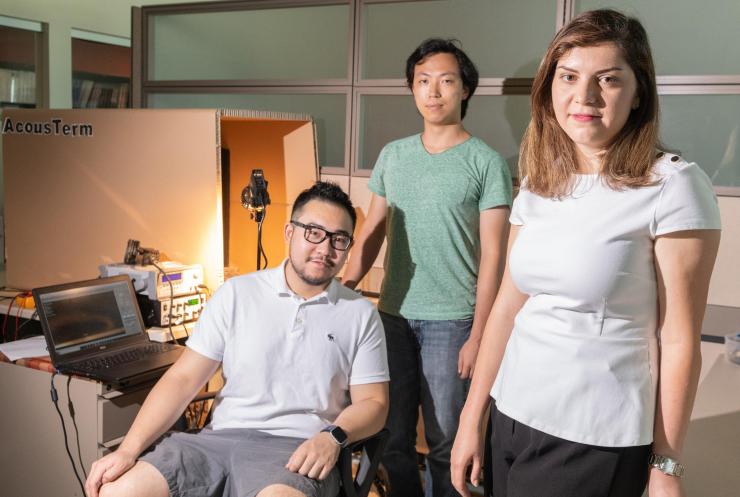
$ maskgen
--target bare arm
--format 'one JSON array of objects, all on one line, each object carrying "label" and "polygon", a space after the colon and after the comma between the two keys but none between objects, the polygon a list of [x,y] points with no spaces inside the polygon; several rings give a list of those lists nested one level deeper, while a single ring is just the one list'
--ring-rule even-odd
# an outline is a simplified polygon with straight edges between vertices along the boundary
[{"label": "bare arm", "polygon": [[[366,438],[380,431],[384,426],[388,411],[389,402],[388,383],[384,382],[350,386],[351,404],[341,412],[333,423],[338,426],[347,434],[350,442]],[[320,432],[299,446],[293,454],[286,465],[287,469],[315,479],[324,480],[336,463],[340,449],[329,433],[325,432]]]},{"label": "bare arm", "polygon": [[[654,432],[653,453],[681,460],[684,442],[696,393],[701,364],[700,345],[701,326],[706,305],[709,283],[720,240],[720,232],[715,229],[678,232],[658,237],[655,243],[655,257],[658,280],[660,321],[660,345],[661,349],[659,383]],[[666,475],[656,469],[651,469],[649,491],[650,496],[670,495],[675,496],[684,495],[678,478]]]},{"label": "bare arm", "polygon": [[477,279],[475,308],[470,337],[460,350],[458,364],[458,372],[462,378],[471,378],[473,373],[479,348],[486,323],[498,291],[504,269],[506,248],[509,209],[505,206],[485,210],[480,213],[480,234],[481,254]]},{"label": "bare arm", "polygon": [[[502,282],[485,327],[470,390],[460,418],[460,423],[451,456],[452,485],[465,497],[470,495],[465,484],[465,474],[467,466],[472,465],[471,481],[477,485],[482,461],[482,451],[480,433],[484,415],[490,403],[490,392],[502,361],[505,349],[513,328],[515,317],[526,301],[528,297],[517,289],[511,279],[507,262]],[[514,225],[510,229],[508,245],[509,254],[520,227]]]},{"label": "bare arm", "polygon": [[151,390],[123,441],[116,451],[94,462],[85,485],[88,496],[95,497],[101,485],[115,480],[133,466],[138,456],[172,425],[183,412],[186,406],[216,371],[220,363],[186,348],[181,357],[163,376]]},{"label": "bare arm", "polygon": [[343,284],[348,287],[354,289],[362,278],[366,275],[378,255],[386,234],[385,224],[387,211],[387,203],[384,197],[372,194],[368,214],[356,239],[343,275]]},{"label": "bare arm", "polygon": [[389,406],[388,382],[350,386],[351,405],[342,411],[333,424],[340,426],[347,434],[350,442],[361,440],[377,433],[384,427]]}]

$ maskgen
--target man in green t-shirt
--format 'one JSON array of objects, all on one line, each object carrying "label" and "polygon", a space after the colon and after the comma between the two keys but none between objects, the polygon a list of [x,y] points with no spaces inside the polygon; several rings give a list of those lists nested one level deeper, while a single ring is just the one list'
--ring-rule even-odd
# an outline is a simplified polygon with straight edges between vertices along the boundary
[{"label": "man in green t-shirt", "polygon": [[386,334],[390,374],[390,408],[387,425],[391,433],[384,457],[393,497],[418,497],[422,495],[415,448],[418,405],[422,407],[426,440],[429,448],[425,489],[427,497],[458,496],[450,481],[450,453],[484,327],[497,292],[504,265],[508,213],[511,202],[511,179],[509,169],[500,155],[465,130],[461,122],[478,83],[478,73],[473,63],[452,40],[430,39],[422,43],[407,60],[406,78],[424,122],[423,133],[389,143],[381,152],[368,185],[373,194],[369,209],[344,274],[344,283],[353,289],[374,263],[386,235],[388,241],[379,306]]}]

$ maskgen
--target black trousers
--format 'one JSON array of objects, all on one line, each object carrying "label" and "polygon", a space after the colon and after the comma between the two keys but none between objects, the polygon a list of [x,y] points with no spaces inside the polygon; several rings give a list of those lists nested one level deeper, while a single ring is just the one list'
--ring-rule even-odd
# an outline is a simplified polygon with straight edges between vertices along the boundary
[{"label": "black trousers", "polygon": [[549,435],[520,423],[499,412],[492,406],[491,450],[490,454],[491,486],[493,497],[641,497],[647,482],[651,445],[624,447],[602,447],[577,443]]}]

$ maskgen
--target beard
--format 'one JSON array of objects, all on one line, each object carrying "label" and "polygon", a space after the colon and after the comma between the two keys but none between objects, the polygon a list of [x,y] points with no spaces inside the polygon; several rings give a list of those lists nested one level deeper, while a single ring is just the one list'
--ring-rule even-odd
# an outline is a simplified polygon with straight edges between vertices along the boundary
[{"label": "beard", "polygon": [[293,270],[300,279],[305,283],[312,286],[324,286],[332,280],[337,272],[332,270],[335,266],[333,262],[329,260],[325,261],[330,271],[326,274],[319,276],[310,276],[305,270],[300,268],[296,265],[292,256],[289,257],[289,262]]}]

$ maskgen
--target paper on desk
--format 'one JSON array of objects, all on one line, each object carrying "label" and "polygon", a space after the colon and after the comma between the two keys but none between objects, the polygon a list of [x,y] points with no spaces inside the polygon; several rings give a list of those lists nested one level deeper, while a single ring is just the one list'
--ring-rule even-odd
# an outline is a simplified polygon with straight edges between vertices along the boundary
[{"label": "paper on desk", "polygon": [[43,356],[47,356],[48,352],[45,339],[43,336],[38,336],[2,344],[0,344],[0,351],[7,357],[9,361],[14,361],[19,359]]}]

